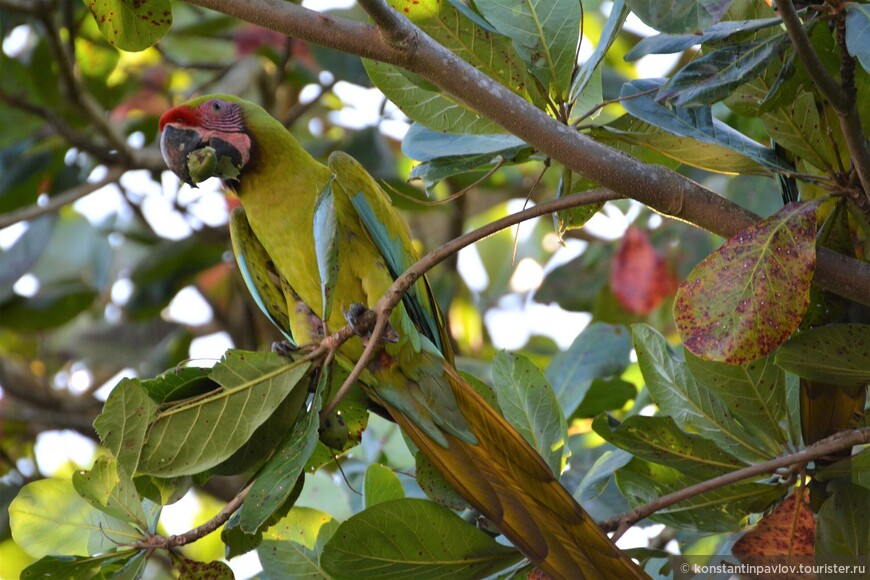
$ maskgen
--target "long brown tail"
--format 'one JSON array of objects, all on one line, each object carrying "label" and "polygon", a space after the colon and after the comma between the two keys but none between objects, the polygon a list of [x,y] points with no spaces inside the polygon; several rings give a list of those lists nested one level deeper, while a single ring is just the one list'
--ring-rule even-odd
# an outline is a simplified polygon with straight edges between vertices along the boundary
[{"label": "long brown tail", "polygon": [[497,526],[499,530],[533,562],[551,577],[560,579],[599,578],[608,579],[647,578],[646,574],[629,558],[618,549],[583,509],[554,477],[548,466],[513,427],[490,406],[446,361],[445,373],[453,388],[457,403],[479,441],[474,446],[447,434],[449,445],[445,448],[430,438],[408,418],[382,400],[378,400],[390,413],[403,430],[444,476],[447,481],[473,506]]}]

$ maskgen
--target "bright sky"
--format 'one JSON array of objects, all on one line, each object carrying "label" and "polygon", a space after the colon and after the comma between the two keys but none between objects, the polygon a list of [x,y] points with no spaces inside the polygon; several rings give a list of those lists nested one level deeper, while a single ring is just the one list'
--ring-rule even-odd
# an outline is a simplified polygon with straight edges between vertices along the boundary
[{"label": "bright sky", "polygon": [[[552,337],[563,350],[589,322],[589,314],[565,311],[556,305],[542,305],[533,300],[533,291],[539,287],[546,273],[582,253],[587,243],[569,239],[566,247],[557,249],[544,265],[527,258],[516,263],[510,283],[514,293],[503,297],[497,306],[484,314],[484,320],[496,348],[519,349],[535,334]],[[181,239],[191,234],[191,226],[173,208],[175,201],[187,205],[197,222],[213,226],[225,224],[228,217],[218,182],[212,179],[194,190],[186,186],[178,187],[178,179],[167,171],[157,183],[144,171],[133,171],[122,177],[122,186],[145,199],[142,210],[159,235],[172,239]],[[409,124],[391,103],[385,119],[381,116],[382,95],[378,91],[340,82],[333,89],[343,102],[352,104],[332,113],[331,122],[351,128],[380,125],[380,130],[390,137],[401,139]],[[47,474],[54,473],[70,461],[81,466],[90,466],[95,448],[92,441],[71,432],[45,432],[38,438],[36,450],[40,471]],[[116,186],[108,186],[76,202],[73,207],[95,224],[112,215],[118,215],[121,222],[134,219]],[[194,287],[188,287],[181,291],[163,313],[165,319],[193,325],[203,324],[211,320],[212,310]],[[585,226],[592,234],[609,239],[618,239],[638,212],[637,206],[626,215],[609,205]],[[232,344],[225,332],[196,339],[190,349],[190,355],[201,367],[214,363]],[[470,288],[479,292],[486,289],[488,282],[476,248],[470,246],[459,254],[459,272]],[[198,501],[190,494],[185,499],[165,509],[163,519],[171,534],[189,529],[190,507]],[[676,56],[647,56],[638,63],[640,76],[656,76],[673,66]],[[255,553],[230,562],[238,578],[251,577],[260,569]],[[74,369],[61,380],[75,391],[89,388],[91,378],[86,369]],[[26,27],[20,27],[3,43],[3,51],[12,55],[29,41]],[[130,280],[122,279],[111,289],[116,313],[129,297],[132,287]],[[6,249],[27,229],[24,223],[0,230],[0,249]],[[650,528],[646,532],[632,529],[619,543],[624,547],[646,545],[646,537],[656,531]],[[353,5],[352,0],[305,0],[302,5],[320,10]],[[15,290],[22,295],[33,295],[38,289],[38,280],[29,274],[16,283]],[[652,31],[631,15],[625,27],[644,35]],[[99,393],[104,398],[122,376],[110,380]],[[591,42],[584,41],[580,59],[585,60],[592,51]],[[105,173],[105,168],[97,168],[89,179],[97,182]],[[524,199],[510,202],[510,212],[521,210]],[[131,136],[131,144],[138,147],[143,141],[142,134]],[[313,86],[302,93],[303,100],[317,90]],[[533,228],[520,228],[521,241]],[[611,4],[603,3],[602,10],[609,12]]]}]

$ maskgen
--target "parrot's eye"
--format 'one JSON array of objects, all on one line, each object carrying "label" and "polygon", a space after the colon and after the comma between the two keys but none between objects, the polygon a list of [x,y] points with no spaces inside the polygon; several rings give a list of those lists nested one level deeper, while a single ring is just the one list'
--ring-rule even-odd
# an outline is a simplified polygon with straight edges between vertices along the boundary
[{"label": "parrot's eye", "polygon": [[221,109],[221,103],[217,101],[214,101],[211,106],[214,111],[220,111]]}]

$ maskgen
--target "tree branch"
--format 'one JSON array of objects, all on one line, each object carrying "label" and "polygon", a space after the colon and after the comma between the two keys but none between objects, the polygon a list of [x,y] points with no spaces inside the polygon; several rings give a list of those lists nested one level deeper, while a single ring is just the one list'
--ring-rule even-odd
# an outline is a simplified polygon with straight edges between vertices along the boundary
[{"label": "tree branch", "polygon": [[0,229],[21,221],[34,219],[43,215],[57,211],[62,207],[75,201],[95,191],[118,181],[128,168],[122,167],[114,167],[109,169],[107,175],[99,181],[92,183],[84,183],[52,197],[43,205],[38,204],[25,207],[18,210],[0,215]]},{"label": "tree branch", "polygon": [[[501,84],[488,77],[437,43],[404,18],[394,19],[396,28],[382,35],[372,26],[330,17],[296,5],[275,0],[186,0],[191,4],[202,6],[320,45],[405,68],[428,80],[483,116],[493,121],[556,161],[625,197],[630,197],[665,215],[688,222],[724,237],[730,237],[759,220],[759,216],[667,168],[645,164],[623,153],[597,142],[550,117]],[[859,303],[870,305],[870,265],[821,248],[816,283],[825,288]]]},{"label": "tree branch", "polygon": [[[862,186],[865,198],[858,204],[867,213],[867,205],[870,200],[870,147],[864,134],[856,103],[854,84],[847,81],[843,70],[843,87],[828,73],[819,57],[816,53],[803,27],[792,0],[778,0],[777,7],[787,32],[810,76],[824,98],[829,101],[837,114],[852,160]],[[839,49],[845,53],[846,47],[841,45]]]},{"label": "tree branch", "polygon": [[667,507],[704,493],[751,478],[774,473],[779,469],[799,465],[805,465],[811,461],[857,445],[870,443],[870,427],[848,431],[843,431],[820,441],[798,452],[724,474],[661,497],[649,503],[599,524],[606,531],[612,531],[629,526]]}]

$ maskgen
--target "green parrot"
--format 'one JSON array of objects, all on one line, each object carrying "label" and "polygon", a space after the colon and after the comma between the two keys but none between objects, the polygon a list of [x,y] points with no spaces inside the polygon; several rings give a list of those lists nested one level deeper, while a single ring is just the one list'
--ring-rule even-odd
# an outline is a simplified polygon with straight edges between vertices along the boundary
[{"label": "green parrot", "polygon": [[[259,306],[289,340],[299,345],[319,343],[326,332],[333,332],[346,325],[346,312],[374,306],[400,274],[417,260],[408,227],[377,183],[355,159],[341,152],[332,153],[326,166],[313,159],[284,127],[259,106],[232,96],[213,95],[197,98],[169,110],[160,118],[161,150],[169,168],[190,185],[210,175],[215,167],[225,166],[224,185],[238,196],[243,209],[234,210],[231,222],[234,249],[240,268]],[[458,492],[497,527],[522,553],[552,578],[646,578],[644,572],[615,545],[556,479],[547,465],[519,433],[456,372],[444,322],[425,278],[420,278],[390,315],[391,341],[383,343],[361,379],[367,396],[390,416]],[[324,310],[325,293],[321,281],[314,226],[317,199],[331,186],[335,216],[335,283],[331,300],[337,307]],[[345,341],[336,356],[351,365],[362,355],[363,340]],[[189,163],[194,151],[200,160]]]}]

